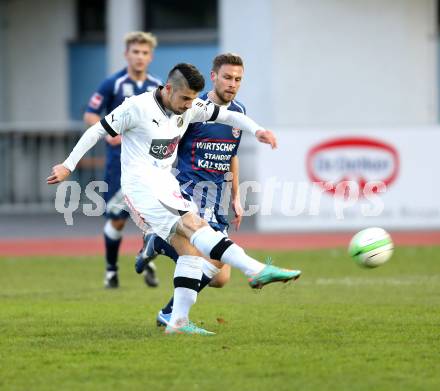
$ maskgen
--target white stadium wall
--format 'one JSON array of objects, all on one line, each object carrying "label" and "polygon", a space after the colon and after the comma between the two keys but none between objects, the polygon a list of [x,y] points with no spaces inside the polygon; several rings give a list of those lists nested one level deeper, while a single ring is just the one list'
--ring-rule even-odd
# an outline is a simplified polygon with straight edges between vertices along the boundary
[{"label": "white stadium wall", "polygon": [[221,49],[241,53],[246,62],[246,73],[240,97],[257,119],[271,126],[372,126],[423,125],[436,123],[438,119],[437,104],[437,62],[436,1],[432,0],[352,0],[348,1],[334,0],[240,0],[221,0]]}]

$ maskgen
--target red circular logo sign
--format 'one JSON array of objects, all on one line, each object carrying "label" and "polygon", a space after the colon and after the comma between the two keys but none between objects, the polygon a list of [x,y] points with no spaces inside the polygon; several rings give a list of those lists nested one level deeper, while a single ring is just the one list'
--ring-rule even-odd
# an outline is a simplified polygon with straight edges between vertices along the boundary
[{"label": "red circular logo sign", "polygon": [[349,181],[356,182],[359,187],[359,194],[362,195],[366,185],[369,182],[381,182],[387,186],[393,183],[398,176],[399,168],[399,156],[397,150],[392,146],[382,141],[370,138],[352,137],[332,139],[319,144],[309,150],[307,157],[306,166],[309,179],[313,182],[320,183],[326,191],[334,194],[338,184],[342,182]]}]

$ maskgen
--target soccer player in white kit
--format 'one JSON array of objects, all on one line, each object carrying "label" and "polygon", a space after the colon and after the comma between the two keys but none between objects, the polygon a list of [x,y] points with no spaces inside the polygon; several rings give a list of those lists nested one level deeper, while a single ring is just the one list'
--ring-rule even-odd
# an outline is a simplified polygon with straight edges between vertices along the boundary
[{"label": "soccer player in white kit", "polygon": [[47,184],[56,184],[66,179],[74,169],[81,158],[99,139],[108,135],[122,135],[121,168],[121,188],[133,219],[144,232],[154,232],[162,238],[169,241],[179,254],[174,275],[174,304],[170,322],[164,331],[169,334],[177,333],[210,335],[215,334],[198,327],[189,321],[189,312],[196,299],[202,273],[203,258],[194,254],[200,253],[209,258],[221,261],[239,269],[246,275],[252,288],[260,288],[271,282],[292,280],[300,277],[300,270],[288,270],[261,263],[245,254],[244,250],[221,233],[212,229],[198,214],[195,204],[182,196],[178,182],[172,173],[172,166],[177,154],[178,143],[191,122],[213,121],[239,128],[255,135],[259,141],[276,147],[276,138],[271,131],[265,130],[244,114],[228,110],[196,98],[198,94],[204,87],[204,78],[192,64],[181,63],[174,66],[170,72],[165,86],[127,99],[109,114],[85,132],[65,161],[53,167],[51,175],[47,179]]}]

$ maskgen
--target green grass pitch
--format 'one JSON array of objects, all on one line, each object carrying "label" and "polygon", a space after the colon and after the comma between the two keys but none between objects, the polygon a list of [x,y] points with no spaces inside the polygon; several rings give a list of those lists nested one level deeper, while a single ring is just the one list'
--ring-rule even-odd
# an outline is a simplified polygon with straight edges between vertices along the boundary
[{"label": "green grass pitch", "polygon": [[[285,252],[272,254],[276,265],[300,267],[304,275],[294,284],[272,284],[257,292],[249,289],[243,276],[234,271],[231,283],[223,289],[205,289],[192,312],[192,320],[217,333],[216,337],[166,336],[155,325],[155,314],[171,293],[173,264],[167,259],[157,259],[161,286],[156,289],[147,288],[134,272],[132,257],[123,257],[120,270],[121,289],[112,291],[102,289],[103,261],[100,257],[38,258],[0,258],[0,390],[354,390],[440,390],[440,247],[398,248],[390,262],[379,268],[369,270],[358,267],[341,249],[322,251]],[[269,253],[254,252],[261,260]]]}]

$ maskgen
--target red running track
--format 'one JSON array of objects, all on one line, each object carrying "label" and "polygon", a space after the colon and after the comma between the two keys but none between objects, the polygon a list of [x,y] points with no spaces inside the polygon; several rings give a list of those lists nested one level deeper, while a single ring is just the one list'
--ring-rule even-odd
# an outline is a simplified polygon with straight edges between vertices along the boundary
[{"label": "red running track", "polygon": [[[101,236],[91,237],[59,238],[17,239],[0,240],[0,256],[64,256],[68,255],[79,256],[86,256],[103,254],[103,241]],[[282,233],[276,234],[244,233],[230,235],[232,239],[246,249],[259,250],[292,250],[321,249],[347,246],[353,233]],[[392,232],[391,236],[397,246],[417,246],[440,245],[440,231],[419,231],[417,232]],[[141,236],[131,235],[124,237],[121,247],[121,252],[125,254],[135,254],[141,246]]]}]

